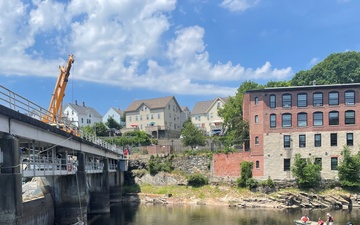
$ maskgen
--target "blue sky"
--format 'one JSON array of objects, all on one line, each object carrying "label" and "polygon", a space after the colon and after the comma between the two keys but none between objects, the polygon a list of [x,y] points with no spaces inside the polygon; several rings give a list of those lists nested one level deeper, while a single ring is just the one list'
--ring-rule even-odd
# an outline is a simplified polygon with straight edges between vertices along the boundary
[{"label": "blue sky", "polygon": [[233,96],[241,83],[246,80],[252,80],[259,83],[265,83],[270,80],[289,80],[297,71],[309,69],[332,53],[360,50],[360,1],[351,0],[182,0],[4,0],[0,2],[0,69],[1,85],[47,109],[59,73],[58,66],[65,65],[69,54],[74,54],[75,59],[66,91],[64,102],[84,102],[104,115],[110,107],[127,108],[132,101],[168,96],[175,96],[181,106],[188,106],[191,110],[197,101],[211,100],[218,96],[222,97]]}]

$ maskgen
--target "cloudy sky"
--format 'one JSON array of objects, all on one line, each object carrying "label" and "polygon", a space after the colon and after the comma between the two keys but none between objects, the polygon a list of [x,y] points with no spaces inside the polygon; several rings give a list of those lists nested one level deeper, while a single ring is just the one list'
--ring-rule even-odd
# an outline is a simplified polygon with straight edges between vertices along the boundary
[{"label": "cloudy sky", "polygon": [[181,106],[187,105],[191,110],[197,101],[211,100],[218,96],[225,97],[235,94],[236,90],[243,81],[250,80],[260,83],[265,83],[270,80],[289,80],[297,71],[309,69],[332,53],[348,51],[360,51],[360,1],[350,0],[185,0],[179,1],[173,0],[1,0],[0,5],[0,73],[1,85],[47,109],[59,72],[58,65],[65,65],[69,54],[74,54],[75,59],[66,91],[64,102],[84,102],[103,114],[111,107],[120,107],[125,110],[133,100],[154,98],[168,96],[175,96]]}]

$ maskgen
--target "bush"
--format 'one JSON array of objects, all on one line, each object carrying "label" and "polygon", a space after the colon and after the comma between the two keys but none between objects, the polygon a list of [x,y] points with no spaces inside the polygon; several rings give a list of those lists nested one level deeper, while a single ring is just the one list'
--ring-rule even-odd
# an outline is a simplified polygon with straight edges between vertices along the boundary
[{"label": "bush", "polygon": [[156,175],[159,171],[169,172],[173,171],[174,167],[172,165],[171,159],[173,158],[162,160],[157,156],[158,157],[154,157],[152,154],[148,163],[148,169],[150,174],[152,175]]},{"label": "bush", "polygon": [[268,179],[264,181],[260,182],[260,185],[263,187],[268,187],[272,188],[275,187],[275,184],[273,180],[269,177],[268,178]]},{"label": "bush", "polygon": [[188,184],[189,186],[198,187],[203,186],[207,184],[208,184],[208,178],[206,177],[201,174],[193,174],[195,175],[190,175],[188,178]]}]

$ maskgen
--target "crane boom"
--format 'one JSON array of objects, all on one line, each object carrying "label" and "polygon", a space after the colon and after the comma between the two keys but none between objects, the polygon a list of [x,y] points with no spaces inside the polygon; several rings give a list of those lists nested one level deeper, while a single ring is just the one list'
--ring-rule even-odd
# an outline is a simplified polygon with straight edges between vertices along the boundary
[{"label": "crane boom", "polygon": [[43,117],[43,122],[50,123],[55,123],[61,120],[62,116],[62,102],[65,95],[65,90],[68,82],[68,78],[70,74],[71,67],[74,62],[74,57],[73,55],[69,55],[69,56],[66,67],[62,66],[59,66],[60,72],[54,90],[48,110],[50,114]]}]

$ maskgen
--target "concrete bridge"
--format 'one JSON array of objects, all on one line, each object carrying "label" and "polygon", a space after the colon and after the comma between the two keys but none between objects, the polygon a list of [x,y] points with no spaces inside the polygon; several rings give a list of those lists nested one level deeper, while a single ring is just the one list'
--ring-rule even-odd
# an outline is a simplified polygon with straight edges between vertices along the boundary
[{"label": "concrete bridge", "polygon": [[[124,156],[122,149],[107,143],[97,138],[66,131],[61,124],[47,124],[40,120],[47,111],[34,103],[14,93],[0,85],[0,224],[20,225],[25,224],[55,224],[75,224],[79,221],[87,223],[87,213],[110,213],[110,201],[121,201],[121,188],[123,184],[123,172],[127,170],[127,160]],[[34,177],[41,178],[43,186],[39,188],[43,194],[41,198],[27,200],[23,198],[23,185]]]}]

